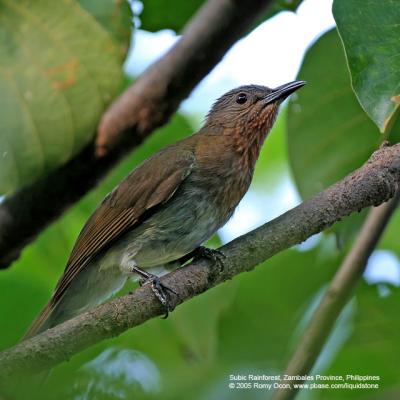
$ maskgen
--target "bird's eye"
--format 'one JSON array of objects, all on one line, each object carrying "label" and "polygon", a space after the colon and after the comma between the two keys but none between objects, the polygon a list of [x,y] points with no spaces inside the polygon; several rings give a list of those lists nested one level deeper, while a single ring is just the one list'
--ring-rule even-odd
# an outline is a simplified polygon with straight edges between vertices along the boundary
[{"label": "bird's eye", "polygon": [[236,102],[239,104],[244,104],[247,100],[247,95],[244,93],[240,93],[237,95]]}]

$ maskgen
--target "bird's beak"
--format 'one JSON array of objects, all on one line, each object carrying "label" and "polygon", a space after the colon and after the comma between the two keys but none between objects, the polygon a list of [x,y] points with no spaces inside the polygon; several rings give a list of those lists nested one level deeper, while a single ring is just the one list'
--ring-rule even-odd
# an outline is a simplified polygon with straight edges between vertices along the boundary
[{"label": "bird's beak", "polygon": [[293,81],[280,86],[272,90],[272,92],[265,96],[263,100],[264,100],[265,104],[267,104],[278,101],[281,102],[297,90],[306,84],[306,82],[304,81]]}]

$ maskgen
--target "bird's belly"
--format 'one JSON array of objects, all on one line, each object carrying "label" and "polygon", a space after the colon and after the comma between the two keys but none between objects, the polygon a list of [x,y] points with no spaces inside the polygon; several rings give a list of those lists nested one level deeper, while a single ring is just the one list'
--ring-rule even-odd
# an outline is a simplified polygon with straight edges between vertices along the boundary
[{"label": "bird's belly", "polygon": [[106,256],[116,259],[129,256],[139,268],[151,268],[169,263],[178,259],[192,251],[213,235],[223,222],[219,217],[218,209],[212,203],[198,199],[190,202],[190,198],[183,205],[179,200],[170,202],[167,207],[161,209],[136,228],[124,235],[111,250],[112,252]]}]

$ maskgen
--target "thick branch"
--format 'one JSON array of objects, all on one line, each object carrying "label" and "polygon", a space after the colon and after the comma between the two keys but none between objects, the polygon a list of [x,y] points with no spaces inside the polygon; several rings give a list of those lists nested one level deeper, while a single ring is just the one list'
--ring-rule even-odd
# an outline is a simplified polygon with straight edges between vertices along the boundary
[{"label": "thick branch", "polygon": [[[391,147],[383,147],[376,151],[365,165],[353,173],[308,201],[255,230],[229,243],[221,248],[226,257],[224,270],[215,269],[207,260],[200,260],[169,274],[162,278],[164,284],[179,293],[179,298],[175,297],[171,300],[177,305],[244,271],[248,271],[275,254],[305,240],[353,212],[372,205],[378,205],[392,197],[399,186],[400,178],[400,143]],[[130,328],[141,324],[149,319],[162,314],[164,311],[147,285],[138,289],[133,293],[113,300],[22,343],[0,353],[0,381],[16,374],[38,372],[66,360],[76,353],[100,341],[120,334]]]},{"label": "thick branch", "polygon": [[99,125],[96,143],[91,143],[65,165],[52,172],[45,178],[21,190],[0,204],[0,268],[5,267],[18,258],[22,249],[35,238],[38,233],[97,184],[100,179],[129,151],[133,149],[139,144],[155,129],[168,121],[169,117],[175,112],[179,104],[199,82],[221,59],[226,52],[251,26],[259,15],[273,0],[238,1],[234,0],[208,0],[185,29],[182,37],[170,51],[150,67],[105,113]]},{"label": "thick branch", "polygon": [[[286,368],[285,374],[293,376],[304,376],[310,372],[332,330],[336,321],[362,277],[369,257],[375,248],[382,234],[399,202],[400,194],[400,189],[392,200],[371,210],[351,250],[336,273],[315,312]],[[295,397],[298,389],[293,388],[287,389],[278,389],[273,396],[273,400],[289,400]],[[299,384],[304,380],[300,380],[283,382],[290,385],[294,382]]]}]

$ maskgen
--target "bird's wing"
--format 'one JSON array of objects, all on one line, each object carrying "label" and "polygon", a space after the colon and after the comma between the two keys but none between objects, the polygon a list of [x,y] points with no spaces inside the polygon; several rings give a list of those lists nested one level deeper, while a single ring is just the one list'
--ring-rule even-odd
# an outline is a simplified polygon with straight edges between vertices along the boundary
[{"label": "bird's wing", "polygon": [[169,200],[182,182],[190,173],[195,162],[193,154],[188,152],[178,159],[171,163],[167,153],[160,153],[148,160],[135,170],[112,192],[108,195],[87,222],[81,232],[72,251],[63,275],[58,283],[53,297],[58,300],[73,279],[81,270],[99,251],[126,231],[132,229],[145,213],[154,207]]},{"label": "bird's wing", "polygon": [[[143,163],[136,169],[112,192],[107,196],[85,224],[74,246],[64,272],[57,285],[54,293],[49,303],[34,322],[25,337],[33,336],[48,317],[57,303],[61,298],[72,281],[79,273],[99,251],[108,245],[122,234],[131,229],[139,222],[143,220],[155,207],[168,201],[173,195],[183,181],[190,173],[195,163],[193,152],[186,151],[177,158],[175,152],[171,155],[171,150],[166,148],[166,151],[158,153]],[[176,158],[171,163],[171,157]]]}]

